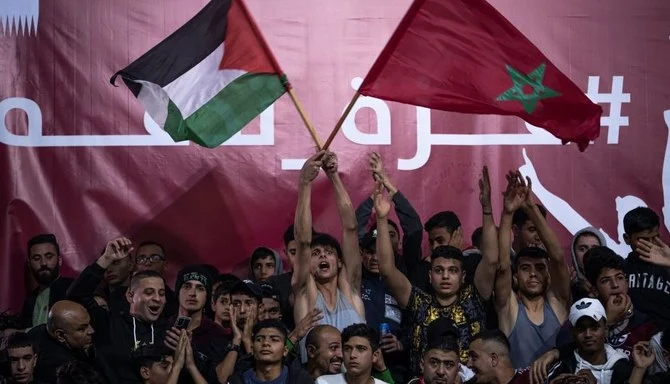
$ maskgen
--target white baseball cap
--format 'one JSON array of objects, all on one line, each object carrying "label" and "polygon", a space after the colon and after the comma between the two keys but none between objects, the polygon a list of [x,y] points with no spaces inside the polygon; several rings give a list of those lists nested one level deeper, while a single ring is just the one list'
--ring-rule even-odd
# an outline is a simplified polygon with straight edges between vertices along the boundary
[{"label": "white baseball cap", "polygon": [[585,298],[579,300],[572,305],[570,309],[569,317],[570,325],[575,326],[578,320],[583,317],[587,317],[591,318],[596,321],[600,321],[602,319],[606,319],[606,313],[605,309],[599,300],[590,298]]}]

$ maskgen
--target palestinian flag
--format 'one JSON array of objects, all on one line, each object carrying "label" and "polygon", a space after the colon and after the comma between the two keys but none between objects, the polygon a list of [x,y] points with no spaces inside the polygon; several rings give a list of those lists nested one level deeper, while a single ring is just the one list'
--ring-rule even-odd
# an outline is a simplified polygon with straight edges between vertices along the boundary
[{"label": "palestinian flag", "polygon": [[216,147],[227,140],[277,100],[290,86],[285,76],[279,67],[242,0],[212,0],[194,17],[175,32],[111,78],[112,85],[118,75],[143,105],[150,116],[176,141],[190,140],[208,148]]}]

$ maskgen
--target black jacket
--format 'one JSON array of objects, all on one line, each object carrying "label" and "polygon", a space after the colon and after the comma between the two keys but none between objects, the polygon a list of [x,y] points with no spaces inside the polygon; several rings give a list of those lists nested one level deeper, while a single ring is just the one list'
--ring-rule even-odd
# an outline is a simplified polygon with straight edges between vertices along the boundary
[{"label": "black jacket", "polygon": [[101,371],[111,384],[137,384],[139,375],[135,372],[130,353],[140,346],[155,343],[163,343],[168,326],[166,321],[160,319],[152,324],[145,323],[139,319],[135,319],[127,313],[108,312],[98,306],[93,298],[93,293],[103,277],[104,269],[95,263],[83,270],[77,279],[71,286],[68,292],[68,297],[83,304],[89,312],[95,332],[94,342],[99,359]]},{"label": "black jacket", "polygon": [[670,269],[654,265],[643,260],[634,252],[629,254],[625,261],[624,267],[624,271],[628,277],[628,293],[635,308],[649,316],[654,322],[662,328],[670,326]]},{"label": "black jacket", "polygon": [[[309,374],[302,366],[299,359],[293,359],[293,361],[288,364],[288,375],[285,384],[314,384],[314,381]],[[228,381],[228,384],[245,384],[243,373],[252,368],[253,370],[255,362],[252,356],[248,355],[238,360],[236,364],[235,372]]]},{"label": "black jacket", "polygon": [[85,363],[96,369],[98,366],[95,357],[95,353],[92,348],[88,355],[82,350],[78,351],[70,349],[56,341],[46,330],[46,325],[41,325],[32,329],[29,333],[30,337],[38,344],[38,357],[35,369],[35,379],[46,384],[56,384],[56,371],[63,365],[68,362],[77,360]]},{"label": "black jacket", "polygon": [[[402,193],[399,191],[394,194],[392,200],[403,232],[402,245],[402,256],[396,255],[395,262],[397,268],[407,276],[411,276],[417,265],[422,260],[421,250],[423,235],[423,226],[419,215]],[[363,239],[369,228],[368,222],[372,212],[374,205],[372,198],[367,198],[356,210],[356,215],[359,232],[359,241]],[[429,279],[427,273],[425,279]]]},{"label": "black jacket", "polygon": [[[55,302],[65,299],[67,291],[74,279],[65,277],[60,277],[50,285],[49,300],[49,310]],[[34,309],[36,303],[37,297],[41,291],[39,289],[35,289],[27,295],[22,308],[21,316],[22,320],[27,327],[31,327],[35,325],[32,324]]]}]

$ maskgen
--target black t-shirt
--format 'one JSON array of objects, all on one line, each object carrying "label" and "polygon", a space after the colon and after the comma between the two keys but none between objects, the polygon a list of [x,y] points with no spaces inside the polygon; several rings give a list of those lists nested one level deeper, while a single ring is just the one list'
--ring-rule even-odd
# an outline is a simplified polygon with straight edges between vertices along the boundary
[{"label": "black t-shirt", "polygon": [[628,293],[636,309],[644,313],[648,316],[658,325],[662,328],[670,326],[670,269],[657,266],[646,262],[640,259],[635,253],[630,253],[625,262],[624,270],[628,277]]}]

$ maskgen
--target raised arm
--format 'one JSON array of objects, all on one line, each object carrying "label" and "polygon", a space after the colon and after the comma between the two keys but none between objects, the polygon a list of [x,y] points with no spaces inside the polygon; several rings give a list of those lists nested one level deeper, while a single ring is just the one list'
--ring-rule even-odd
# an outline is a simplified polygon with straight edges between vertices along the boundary
[{"label": "raised arm", "polygon": [[482,297],[486,299],[490,298],[494,288],[495,279],[499,256],[497,230],[492,215],[491,192],[488,170],[485,165],[478,183],[480,191],[479,197],[482,209],[483,230],[482,235],[482,258],[476,269],[474,276],[474,280],[475,286]]},{"label": "raised arm", "polygon": [[[571,296],[570,273],[564,257],[564,251],[556,234],[549,226],[532,196],[532,181],[527,177],[527,190],[525,194],[526,199],[522,207],[529,217],[537,229],[539,236],[549,255],[549,269],[551,280],[549,291],[552,294],[567,308],[571,302]],[[518,178],[520,183],[525,186],[523,179],[519,173]]]},{"label": "raised arm", "polygon": [[362,271],[358,236],[357,231],[357,223],[352,202],[338,174],[338,162],[335,153],[327,153],[323,160],[323,167],[334,188],[336,199],[336,203],[343,231],[342,244],[343,259],[346,272],[346,277],[352,291],[351,293],[356,296],[360,294]]},{"label": "raised arm", "polygon": [[507,187],[503,195],[503,212],[501,218],[500,227],[498,232],[499,254],[499,261],[495,280],[494,303],[496,311],[499,317],[500,326],[502,331],[509,335],[513,323],[511,319],[517,312],[518,304],[512,289],[511,243],[511,236],[513,213],[520,207],[524,200],[523,189],[519,188],[517,178],[515,173],[511,172],[506,177],[508,182]]},{"label": "raised arm", "polygon": [[384,196],[384,188],[382,182],[377,182],[374,197],[377,220],[377,232],[376,247],[379,265],[380,274],[384,279],[391,293],[396,299],[400,307],[405,309],[408,305],[412,289],[412,285],[405,275],[400,272],[395,265],[393,251],[389,234],[388,214],[390,210],[390,204],[387,197]]},{"label": "raised arm", "polygon": [[293,292],[295,296],[306,294],[308,284],[312,279],[310,273],[310,265],[312,233],[311,194],[311,184],[317,176],[322,165],[322,159],[325,153],[323,151],[316,154],[306,161],[301,171],[298,186],[298,200],[295,214],[294,227],[294,233],[297,247],[296,258],[291,284]]},{"label": "raised arm", "polygon": [[416,265],[421,259],[422,254],[421,250],[423,235],[423,226],[419,215],[407,199],[397,188],[384,169],[381,157],[378,153],[374,152],[370,156],[370,163],[371,169],[375,178],[382,182],[394,206],[403,232],[402,245],[402,254],[407,272],[412,271]]}]

